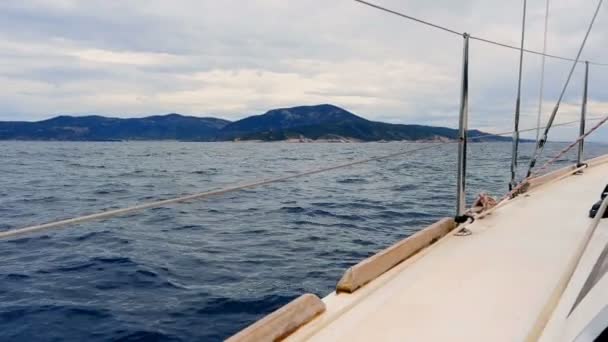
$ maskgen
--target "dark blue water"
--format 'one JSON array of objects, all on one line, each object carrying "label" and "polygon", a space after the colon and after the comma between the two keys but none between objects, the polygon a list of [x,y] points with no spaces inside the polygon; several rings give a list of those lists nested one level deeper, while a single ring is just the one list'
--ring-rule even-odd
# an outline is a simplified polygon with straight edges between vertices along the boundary
[{"label": "dark blue water", "polygon": [[[347,267],[434,221],[453,212],[454,202],[456,146],[452,144],[410,155],[193,202],[131,214],[101,222],[92,222],[0,242],[0,341],[218,341],[230,335],[301,294],[308,291],[323,296],[330,292]],[[118,143],[0,142],[0,231],[143,202],[212,189],[261,178],[276,177],[303,170],[395,152],[421,145],[401,143],[334,144],[129,142]],[[510,143],[470,144],[469,175],[469,198],[482,190],[498,196],[506,192],[510,152]],[[587,156],[608,153],[607,145],[588,145]],[[563,145],[549,145],[544,154],[550,156]],[[564,159],[556,167],[568,164]],[[533,147],[524,143],[523,150]]]}]

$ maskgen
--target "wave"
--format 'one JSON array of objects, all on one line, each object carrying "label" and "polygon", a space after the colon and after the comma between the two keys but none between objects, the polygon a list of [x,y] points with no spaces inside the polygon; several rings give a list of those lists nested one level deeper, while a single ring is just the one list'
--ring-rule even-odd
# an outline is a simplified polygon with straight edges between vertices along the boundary
[{"label": "wave", "polygon": [[6,277],[3,277],[7,280],[22,280],[31,278],[30,276],[23,274],[10,273],[4,276]]},{"label": "wave", "polygon": [[93,309],[88,307],[69,305],[52,305],[30,305],[25,307],[21,306],[6,307],[4,310],[0,311],[0,318],[4,323],[13,320],[19,320],[36,315],[45,314],[59,315],[56,317],[64,317],[68,318],[79,317],[83,317],[83,316],[96,319],[106,319],[112,316],[108,311],[97,308]]},{"label": "wave", "polygon": [[109,341],[116,342],[137,342],[152,341],[174,342],[183,341],[183,340],[175,336],[160,332],[156,331],[138,330],[135,331],[124,333],[124,335],[119,337],[112,337]]},{"label": "wave", "polygon": [[369,181],[365,179],[361,178],[345,178],[347,179],[343,179],[337,180],[337,183],[344,184],[365,184],[369,183]]},{"label": "wave", "polygon": [[294,299],[297,296],[271,295],[262,297],[243,300],[238,300],[228,297],[212,298],[208,300],[204,307],[197,310],[197,313],[204,315],[218,313],[226,314],[231,313],[239,314],[244,313],[255,314],[261,312],[270,312],[287,303]]},{"label": "wave", "polygon": [[198,175],[215,175],[219,173],[219,170],[215,168],[209,168],[211,169],[201,170],[192,171],[189,173],[193,174]]},{"label": "wave", "polygon": [[396,191],[411,191],[416,190],[420,187],[416,184],[401,184],[403,185],[398,185],[391,188],[391,190]]},{"label": "wave", "polygon": [[280,208],[280,210],[288,213],[302,213],[306,212],[306,209],[303,208],[298,206],[290,207],[284,207],[286,206]]},{"label": "wave", "polygon": [[310,216],[317,217],[321,216],[322,217],[331,217],[343,220],[356,221],[364,221],[365,217],[359,215],[353,214],[349,215],[343,214],[334,214],[334,213],[323,210],[318,209],[307,213]]},{"label": "wave", "polygon": [[105,169],[108,168],[104,165],[92,165],[76,163],[69,163],[68,166],[77,168],[96,169]]}]

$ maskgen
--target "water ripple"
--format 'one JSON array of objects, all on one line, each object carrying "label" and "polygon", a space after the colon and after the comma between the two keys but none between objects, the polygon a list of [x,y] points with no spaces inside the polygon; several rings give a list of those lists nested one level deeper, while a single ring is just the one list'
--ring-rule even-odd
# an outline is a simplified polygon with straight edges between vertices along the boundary
[{"label": "water ripple", "polygon": [[[453,215],[454,202],[456,145],[438,150],[431,149],[402,158],[381,161],[202,200],[137,212],[100,222],[90,222],[0,242],[0,310],[0,341],[220,341],[306,291],[323,296],[331,291],[346,268],[444,216]],[[115,208],[289,174],[320,167],[401,151],[414,145],[400,142],[377,144],[295,144],[139,142],[110,143],[0,142],[0,214],[0,229],[8,229]],[[480,191],[501,195],[507,190],[511,144],[472,144],[469,165],[469,200]],[[587,144],[587,157],[606,153],[608,146]],[[564,144],[547,144],[546,157],[555,154]],[[534,144],[522,144],[522,156],[529,156]]]}]

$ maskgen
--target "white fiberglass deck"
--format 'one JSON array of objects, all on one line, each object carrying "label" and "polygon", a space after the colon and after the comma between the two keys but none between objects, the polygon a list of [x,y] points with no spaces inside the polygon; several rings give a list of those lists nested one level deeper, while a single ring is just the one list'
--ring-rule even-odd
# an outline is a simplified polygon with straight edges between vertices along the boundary
[{"label": "white fiberglass deck", "polygon": [[537,338],[556,305],[556,296],[569,278],[569,269],[582,243],[591,220],[588,215],[591,205],[599,200],[599,195],[608,181],[608,162],[585,170],[583,175],[573,175],[559,181],[541,186],[514,200],[485,218],[478,220],[469,227],[473,232],[472,236],[458,237],[451,234],[434,245],[402,263],[353,294],[332,294],[325,298],[327,311],[290,336],[287,340],[338,341],[523,341]]}]

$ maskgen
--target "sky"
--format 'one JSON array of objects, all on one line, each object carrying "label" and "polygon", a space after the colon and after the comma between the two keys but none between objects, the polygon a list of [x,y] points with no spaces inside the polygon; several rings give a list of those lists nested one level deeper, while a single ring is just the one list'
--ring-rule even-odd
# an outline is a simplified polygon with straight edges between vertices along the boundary
[{"label": "sky", "polygon": [[[457,127],[463,39],[348,0],[122,0],[5,0],[0,6],[0,120],[41,120],[61,114],[74,115],[98,114],[119,117],[136,117],[174,112],[197,116],[212,116],[235,120],[275,108],[330,103],[372,120]],[[470,53],[470,127],[492,132],[512,130],[519,52],[471,40]],[[454,29],[513,45],[520,45],[522,4],[517,1],[479,0],[370,0],[380,5]],[[548,53],[575,57],[598,0],[550,0]],[[541,57],[527,53],[524,57],[521,128],[535,127],[539,103]],[[542,116],[545,123],[565,81],[571,63],[547,58]],[[608,112],[608,66],[591,66],[588,116],[597,118]],[[608,64],[608,8],[607,4],[601,10],[581,58]],[[528,0],[525,48],[542,50],[545,0]],[[555,123],[577,120],[580,114],[584,67],[576,69]],[[574,126],[552,130],[554,139],[566,140],[576,137],[578,128]],[[608,142],[608,128],[601,128],[593,139]]]}]

